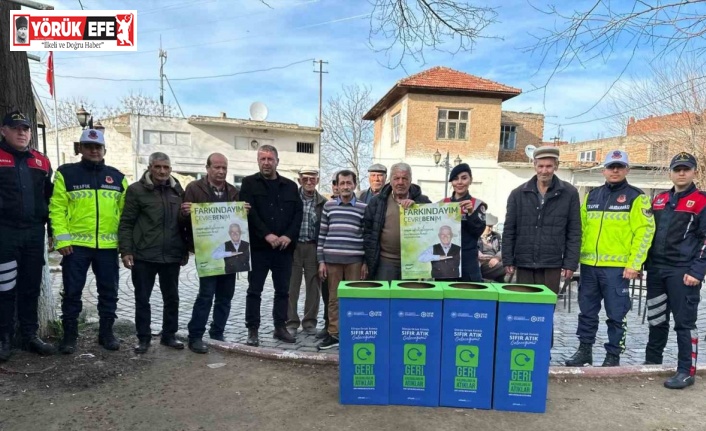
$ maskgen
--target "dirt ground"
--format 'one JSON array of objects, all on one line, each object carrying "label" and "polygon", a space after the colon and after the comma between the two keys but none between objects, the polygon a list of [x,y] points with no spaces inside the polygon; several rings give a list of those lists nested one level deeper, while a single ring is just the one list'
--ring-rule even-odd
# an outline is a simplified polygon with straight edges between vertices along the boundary
[{"label": "dirt ground", "polygon": [[160,346],[156,338],[148,355],[137,357],[130,350],[136,339],[123,334],[124,348],[118,352],[106,352],[95,343],[95,328],[82,332],[81,350],[75,355],[44,358],[17,351],[12,359],[0,367],[0,430],[248,430],[354,430],[369,429],[392,430],[547,430],[640,430],[657,431],[706,430],[706,420],[703,414],[706,388],[700,377],[695,386],[684,391],[668,391],[662,387],[662,378],[633,378],[622,380],[582,381],[551,381],[547,414],[527,414],[442,408],[419,408],[392,406],[343,406],[338,403],[337,367],[304,365],[270,361],[213,351],[207,355],[196,355],[187,350],[177,351]]}]

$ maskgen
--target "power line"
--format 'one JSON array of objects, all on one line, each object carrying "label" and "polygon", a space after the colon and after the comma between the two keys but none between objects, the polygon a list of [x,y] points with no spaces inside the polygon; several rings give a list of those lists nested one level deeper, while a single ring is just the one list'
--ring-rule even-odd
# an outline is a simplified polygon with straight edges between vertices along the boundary
[{"label": "power line", "polygon": [[180,111],[183,117],[185,118],[184,112],[183,111],[176,96],[174,91],[168,78],[166,74],[163,75],[166,80],[169,87]]},{"label": "power line", "polygon": [[[269,8],[268,10],[226,17],[224,17],[214,20],[209,20],[198,22],[194,24],[168,27],[157,29],[149,29],[140,31],[140,35],[150,34],[151,33],[164,32],[177,29],[181,30],[186,28],[197,27],[201,26],[205,24],[211,25],[214,23],[240,18],[273,12]],[[275,9],[277,11],[285,10],[287,8],[301,6],[319,2],[323,0],[309,0],[303,2],[284,6],[283,8]]]},{"label": "power line", "polygon": [[[159,52],[159,49],[155,49],[151,50],[145,50],[129,52],[123,52],[111,54],[107,54],[90,56],[77,56],[63,57],[60,59],[55,59],[55,63],[67,60],[84,59],[90,59],[108,57],[132,55],[136,55]],[[249,35],[225,40],[199,43],[195,44],[164,48],[169,51],[199,47],[210,45],[226,43],[238,41],[253,38],[262,38],[262,35],[258,34]],[[367,18],[371,15],[369,14],[362,14],[311,24],[284,29],[283,31],[288,31],[305,29],[318,27],[321,26],[363,18]]]},{"label": "power line", "polygon": [[[608,119],[623,115],[655,104],[666,100],[670,98],[695,89],[705,84],[706,84],[706,80],[693,86],[677,92],[672,94],[668,94],[665,98],[657,99],[639,106],[622,111],[617,113],[594,119],[576,122],[564,123],[560,125],[563,126],[567,126],[585,124]],[[688,81],[683,82],[682,84],[686,84],[692,81],[701,79],[706,78],[706,74],[698,77]]]},{"label": "power line", "polygon": [[[236,76],[240,75],[279,70],[288,68],[292,66],[307,62],[314,61],[313,57],[308,59],[297,61],[286,65],[269,67],[269,68],[237,72],[225,74],[206,76],[189,77],[179,78],[172,78],[172,80],[177,81],[202,80]],[[156,78],[116,78],[94,77],[85,76],[63,75],[57,74],[56,77],[72,79],[93,80],[117,82],[155,82],[160,80]]]}]

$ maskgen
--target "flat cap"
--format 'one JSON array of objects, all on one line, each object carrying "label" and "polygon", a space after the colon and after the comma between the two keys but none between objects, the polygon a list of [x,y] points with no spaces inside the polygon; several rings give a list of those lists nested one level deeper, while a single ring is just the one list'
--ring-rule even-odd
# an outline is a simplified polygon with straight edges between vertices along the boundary
[{"label": "flat cap", "polygon": [[498,219],[497,216],[487,213],[486,216],[486,226],[493,226],[497,224],[498,223]]},{"label": "flat cap", "polygon": [[533,156],[534,159],[548,158],[552,158],[559,159],[560,155],[560,151],[558,147],[552,146],[541,146],[534,151]]},{"label": "flat cap", "polygon": [[301,175],[313,175],[317,176],[319,175],[319,171],[317,169],[309,168],[303,168],[299,170],[298,174]]},{"label": "flat cap", "polygon": [[384,165],[377,163],[372,165],[368,168],[368,172],[378,172],[387,175],[387,169]]}]

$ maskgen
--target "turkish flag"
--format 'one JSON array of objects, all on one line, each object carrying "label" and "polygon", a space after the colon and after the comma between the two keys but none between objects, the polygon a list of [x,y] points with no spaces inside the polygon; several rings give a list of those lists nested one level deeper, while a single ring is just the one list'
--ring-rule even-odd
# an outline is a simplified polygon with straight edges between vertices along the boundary
[{"label": "turkish flag", "polygon": [[54,96],[54,72],[53,55],[53,51],[50,50],[47,62],[47,67],[46,80],[49,86],[49,91],[50,95]]}]

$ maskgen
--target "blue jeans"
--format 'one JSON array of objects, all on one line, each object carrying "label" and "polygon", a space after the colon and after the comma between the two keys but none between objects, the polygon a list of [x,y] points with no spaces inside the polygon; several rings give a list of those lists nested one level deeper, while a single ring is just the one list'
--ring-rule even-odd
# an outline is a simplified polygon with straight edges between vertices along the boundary
[{"label": "blue jeans", "polygon": [[200,339],[204,336],[207,321],[213,304],[213,319],[209,331],[211,337],[218,336],[222,336],[230,313],[231,303],[235,289],[235,273],[229,274],[199,278],[199,292],[193,307],[192,317],[188,325],[189,339]]}]

